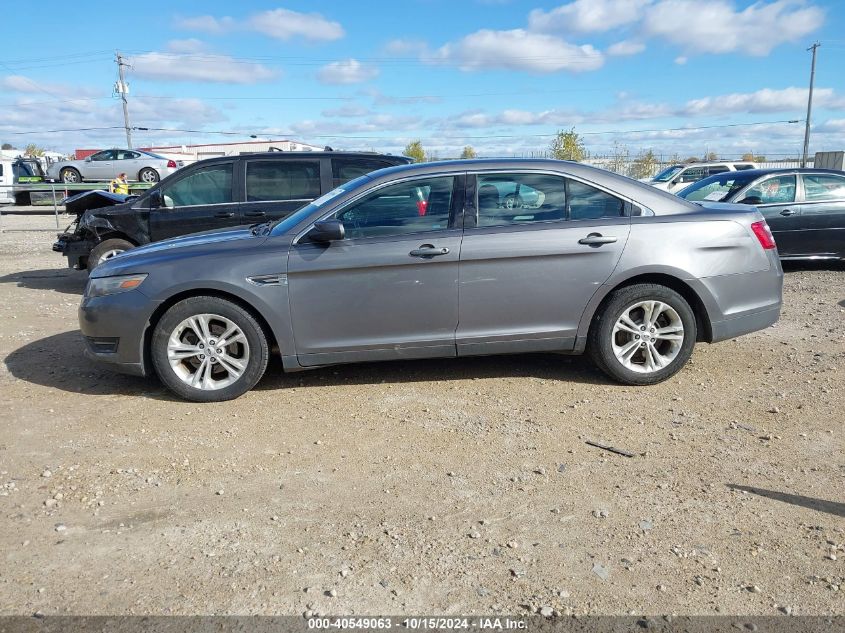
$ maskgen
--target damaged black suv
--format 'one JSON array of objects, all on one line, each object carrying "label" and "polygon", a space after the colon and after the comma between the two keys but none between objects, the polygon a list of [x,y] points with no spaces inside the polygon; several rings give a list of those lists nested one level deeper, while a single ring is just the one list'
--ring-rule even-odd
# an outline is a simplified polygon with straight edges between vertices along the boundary
[{"label": "damaged black suv", "polygon": [[410,158],[381,154],[326,151],[309,153],[257,153],[208,159],[183,168],[140,196],[126,196],[95,191],[66,200],[66,210],[78,216],[53,245],[53,250],[66,256],[70,267],[90,271],[107,259],[140,245],[197,232],[281,219],[343,183],[375,170],[410,163]]}]

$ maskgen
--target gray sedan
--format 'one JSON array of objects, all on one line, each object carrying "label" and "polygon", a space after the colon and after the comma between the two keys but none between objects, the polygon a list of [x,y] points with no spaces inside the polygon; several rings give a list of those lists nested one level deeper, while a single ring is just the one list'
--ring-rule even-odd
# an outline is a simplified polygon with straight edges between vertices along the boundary
[{"label": "gray sedan", "polygon": [[[136,248],[95,268],[78,312],[89,355],[120,370],[143,375],[156,373],[167,387],[185,399],[208,402],[232,399],[252,388],[263,375],[271,354],[278,350],[286,372],[348,362],[533,352],[587,353],[608,376],[627,385],[648,385],[667,379],[684,367],[696,342],[713,343],[767,327],[777,321],[781,305],[782,273],[773,239],[762,214],[745,205],[712,204],[707,209],[630,179],[576,163],[542,160],[471,160],[420,164],[383,169],[344,184],[281,221],[184,237]],[[521,188],[537,192],[535,206],[512,205],[501,193]]]},{"label": "gray sedan", "polygon": [[48,179],[73,184],[85,181],[110,181],[121,173],[125,173],[128,180],[149,183],[154,183],[176,171],[182,165],[182,161],[177,161],[149,152],[139,150],[117,149],[110,149],[95,153],[81,160],[63,161],[51,164],[47,173]]}]

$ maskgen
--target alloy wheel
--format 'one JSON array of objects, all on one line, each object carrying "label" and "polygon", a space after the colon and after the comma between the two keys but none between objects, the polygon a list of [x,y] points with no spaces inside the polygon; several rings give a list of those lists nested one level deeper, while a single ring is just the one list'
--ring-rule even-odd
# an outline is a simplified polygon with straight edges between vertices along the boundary
[{"label": "alloy wheel", "polygon": [[246,336],[240,327],[228,318],[214,314],[197,314],[182,321],[170,334],[167,347],[167,355],[170,366],[178,378],[187,385],[194,388],[207,391],[220,389],[230,386],[238,380],[247,368],[249,362],[250,352]]},{"label": "alloy wheel", "polygon": [[652,373],[662,370],[674,361],[680,352],[685,336],[683,323],[677,311],[669,304],[656,300],[638,301],[624,309],[614,325],[612,332],[612,349],[618,361],[627,369],[641,373]]}]

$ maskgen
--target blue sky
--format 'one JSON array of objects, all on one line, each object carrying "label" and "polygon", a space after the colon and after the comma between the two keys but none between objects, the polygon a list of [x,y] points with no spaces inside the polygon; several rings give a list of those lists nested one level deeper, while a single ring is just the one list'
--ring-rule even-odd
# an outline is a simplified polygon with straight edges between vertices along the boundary
[{"label": "blue sky", "polygon": [[123,126],[120,105],[111,92],[116,78],[115,49],[128,57],[132,125],[198,131],[135,132],[135,145],[230,141],[253,134],[263,138],[289,138],[339,148],[399,152],[408,140],[420,138],[427,149],[444,158],[456,155],[465,144],[485,155],[521,155],[546,149],[555,130],[573,127],[584,135],[591,153],[606,154],[618,143],[633,153],[649,147],[662,154],[700,155],[709,150],[727,156],[747,152],[798,155],[803,141],[803,125],[773,122],[805,118],[811,42],[820,40],[811,150],[845,149],[845,4],[836,0],[577,0],[566,2],[487,0],[372,0],[357,2],[162,2],[147,0],[141,12],[129,5],[115,13],[115,3],[85,2],[68,11],[65,3],[45,2],[37,13],[17,11],[5,15],[0,28],[5,53],[0,61],[0,141],[22,146],[30,142],[63,152],[78,147],[120,146],[125,142],[122,128],[50,133],[46,131]]}]

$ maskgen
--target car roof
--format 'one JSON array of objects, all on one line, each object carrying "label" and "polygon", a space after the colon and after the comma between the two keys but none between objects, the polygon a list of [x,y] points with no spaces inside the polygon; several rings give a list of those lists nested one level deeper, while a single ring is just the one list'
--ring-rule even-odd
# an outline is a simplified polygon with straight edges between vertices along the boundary
[{"label": "car roof", "polygon": [[[799,168],[795,167],[791,168],[784,167],[780,168],[761,168],[745,170],[741,170],[740,174],[758,177],[770,174],[785,173],[827,173],[837,175],[845,175],[845,172],[831,169],[821,168]],[[733,173],[731,172],[720,173],[709,177],[723,177],[727,173]]]},{"label": "car roof", "polygon": [[474,159],[452,160],[410,164],[385,168],[370,173],[366,176],[375,182],[394,178],[403,174],[412,175],[440,174],[446,171],[457,171],[478,172],[491,170],[500,171],[514,170],[523,171],[527,169],[556,172],[593,182],[611,191],[628,198],[657,212],[676,213],[688,205],[695,205],[672,194],[650,185],[607,170],[577,162],[548,159],[515,158]]},{"label": "car roof", "polygon": [[720,161],[696,162],[683,163],[681,162],[672,164],[671,166],[694,167],[703,167],[727,165],[755,165],[755,161],[733,160],[724,160]]},{"label": "car roof", "polygon": [[[393,160],[398,160],[404,163],[410,163],[412,159],[406,156],[385,154],[374,152],[334,151],[267,151],[265,152],[243,152],[235,155],[245,157],[267,157],[291,159],[307,157],[327,157],[350,158],[387,158]],[[230,157],[217,157],[220,158],[232,158]]]}]

